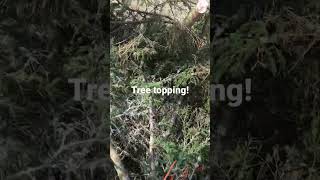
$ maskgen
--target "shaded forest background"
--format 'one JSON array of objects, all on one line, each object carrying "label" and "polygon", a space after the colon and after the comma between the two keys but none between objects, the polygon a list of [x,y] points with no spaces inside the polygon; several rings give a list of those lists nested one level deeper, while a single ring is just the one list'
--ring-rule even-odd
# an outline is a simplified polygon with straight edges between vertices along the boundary
[{"label": "shaded forest background", "polygon": [[0,7],[0,179],[15,179],[20,180],[37,179],[64,180],[79,179],[83,180],[96,179],[108,179],[112,174],[112,167],[109,163],[109,126],[107,122],[109,109],[107,101],[88,101],[84,98],[80,101],[73,101],[74,92],[73,85],[68,83],[69,78],[83,78],[92,83],[105,83],[109,76],[108,56],[109,58],[108,17],[109,2],[105,1],[94,1],[72,0],[68,1],[54,0],[38,0],[32,1],[16,0],[12,1],[0,0]]},{"label": "shaded forest background", "polygon": [[227,85],[234,83],[243,83],[246,78],[250,78],[252,82],[251,102],[245,102],[237,108],[230,108],[223,102],[212,102],[211,121],[212,132],[211,141],[211,160],[212,178],[217,179],[235,179],[239,180],[258,179],[296,180],[301,179],[315,180],[320,178],[320,131],[319,84],[320,76],[319,72],[320,42],[320,6],[319,1],[310,0],[258,1],[230,1],[215,1],[211,29],[212,36],[211,84],[219,83]]}]

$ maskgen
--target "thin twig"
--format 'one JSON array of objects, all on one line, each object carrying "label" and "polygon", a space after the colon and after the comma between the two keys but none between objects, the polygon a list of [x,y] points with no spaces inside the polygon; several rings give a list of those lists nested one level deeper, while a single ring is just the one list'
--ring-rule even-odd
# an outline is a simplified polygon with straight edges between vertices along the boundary
[{"label": "thin twig", "polygon": [[167,180],[168,176],[169,178],[170,173],[174,167],[177,161],[178,160],[175,160],[170,167],[163,180]]},{"label": "thin twig", "polygon": [[319,40],[320,39],[314,39],[308,46],[307,48],[300,57],[295,63],[289,70],[288,73],[290,74],[303,59],[304,61],[305,56],[312,48]]},{"label": "thin twig", "polygon": [[29,168],[25,170],[23,170],[17,173],[7,177],[8,180],[13,179],[15,179],[24,175],[29,175],[34,172],[38,171],[45,168],[51,167],[52,166],[48,164],[44,164],[36,167]]}]

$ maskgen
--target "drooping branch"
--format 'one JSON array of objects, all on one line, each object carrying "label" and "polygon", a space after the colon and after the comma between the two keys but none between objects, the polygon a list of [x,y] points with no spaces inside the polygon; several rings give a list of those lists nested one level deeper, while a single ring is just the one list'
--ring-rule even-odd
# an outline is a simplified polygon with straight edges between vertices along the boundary
[{"label": "drooping branch", "polygon": [[209,0],[198,0],[197,4],[193,11],[192,10],[191,16],[186,17],[184,22],[180,22],[175,19],[174,18],[167,15],[155,12],[144,11],[137,8],[133,8],[124,3],[117,0],[118,3],[127,10],[131,12],[134,12],[142,16],[150,16],[150,18],[142,20],[136,21],[130,21],[120,22],[114,21],[110,23],[117,24],[139,24],[144,23],[157,22],[154,20],[160,20],[166,23],[173,24],[182,24],[187,27],[191,27],[198,21],[199,21],[204,14],[208,10],[209,6]]},{"label": "drooping branch", "polygon": [[[166,22],[174,23],[176,21],[173,18],[167,15],[154,12],[150,12],[141,10],[136,8],[132,8],[126,4],[121,2],[118,0],[117,0],[118,4],[119,4],[126,10],[132,12],[134,12],[143,16],[143,15],[147,15],[151,17],[152,20],[159,19],[160,19]],[[149,19],[146,20],[149,21]]]},{"label": "drooping branch", "polygon": [[[149,18],[151,19],[136,21],[111,21],[111,24],[138,24],[149,23],[156,22],[156,20],[160,20],[155,18]],[[164,20],[160,21],[168,24],[172,24],[175,22],[171,21]]]}]

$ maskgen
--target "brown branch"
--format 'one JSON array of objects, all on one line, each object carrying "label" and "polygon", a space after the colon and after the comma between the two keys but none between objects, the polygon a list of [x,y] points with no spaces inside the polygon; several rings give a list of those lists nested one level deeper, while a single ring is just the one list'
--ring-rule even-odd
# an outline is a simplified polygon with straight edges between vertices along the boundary
[{"label": "brown branch", "polygon": [[155,23],[158,21],[156,20],[161,20],[159,21],[170,24],[174,24],[173,23],[172,21],[168,21],[159,19],[152,18],[152,19],[143,20],[137,21],[111,21],[111,24],[136,24],[151,23]]},{"label": "brown branch", "polygon": [[177,161],[176,159],[169,168],[169,169],[165,176],[163,180],[167,180],[167,179],[169,176]]},{"label": "brown branch", "polygon": [[139,14],[143,14],[153,16],[164,18],[168,19],[168,20],[172,21],[172,23],[176,21],[171,17],[166,15],[165,15],[152,12],[142,11],[142,10],[130,8],[129,6],[122,3],[118,1],[117,2],[123,6],[126,10],[138,13]]},{"label": "brown branch", "polygon": [[133,9],[129,7],[125,7],[127,10],[138,13],[139,14],[144,14],[152,16],[160,17],[165,18],[172,21],[176,21],[174,19],[169,16],[161,14],[151,12],[143,11],[137,9]]}]

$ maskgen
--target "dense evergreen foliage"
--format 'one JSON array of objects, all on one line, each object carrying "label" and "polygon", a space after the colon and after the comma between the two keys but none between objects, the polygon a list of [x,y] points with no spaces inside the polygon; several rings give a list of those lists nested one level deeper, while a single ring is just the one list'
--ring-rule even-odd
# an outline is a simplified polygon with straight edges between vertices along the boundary
[{"label": "dense evergreen foliage", "polygon": [[[115,0],[111,7],[111,46],[111,78],[112,82],[111,97],[111,115],[113,144],[121,155],[131,177],[139,179],[151,178],[156,179],[163,178],[175,160],[177,161],[171,173],[176,175],[175,178],[184,176],[204,178],[208,172],[195,172],[200,165],[208,169],[209,135],[209,69],[209,63],[208,16],[203,16],[191,29],[185,25],[183,19],[189,17],[182,14],[188,11],[188,4],[192,10],[195,4],[189,3],[183,4],[177,1],[163,1],[155,2],[141,1],[140,10],[129,5]],[[154,94],[133,94],[131,86],[146,87],[190,87],[190,93],[184,96],[180,95],[163,96]],[[168,14],[160,13],[170,6],[174,12]],[[147,3],[150,8],[149,12],[143,8]],[[151,147],[154,152],[150,152]]]},{"label": "dense evergreen foliage", "polygon": [[1,0],[0,5],[0,117],[0,179],[90,179],[105,179],[111,175],[111,167],[108,163],[108,141],[109,131],[107,121],[109,108],[106,102],[92,102],[84,99],[79,102],[73,100],[73,85],[68,83],[69,78],[84,78],[92,82],[105,82],[108,76],[108,67],[107,63],[109,41],[107,35],[107,13],[108,5],[107,1],[84,1],[80,0],[62,1],[58,0],[30,1],[17,0],[9,1]]},{"label": "dense evergreen foliage", "polygon": [[223,103],[213,102],[211,121],[213,127],[222,126],[226,128],[222,134],[213,130],[211,144],[213,148],[211,164],[213,171],[212,176],[221,179],[235,179],[239,180],[258,179],[279,179],[283,180],[300,179],[316,180],[320,178],[320,158],[319,154],[320,120],[319,94],[320,64],[319,60],[320,54],[320,46],[319,1],[279,1],[262,2],[250,1],[246,4],[238,4],[238,10],[233,11],[226,6],[217,7],[220,14],[216,14],[213,21],[212,60],[211,65],[212,83],[219,83],[226,84],[244,82],[245,78],[252,78],[252,101],[244,103],[237,108],[229,108]]}]

